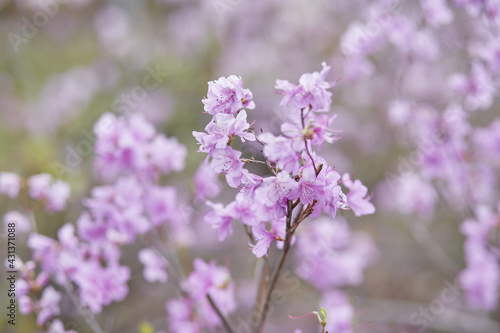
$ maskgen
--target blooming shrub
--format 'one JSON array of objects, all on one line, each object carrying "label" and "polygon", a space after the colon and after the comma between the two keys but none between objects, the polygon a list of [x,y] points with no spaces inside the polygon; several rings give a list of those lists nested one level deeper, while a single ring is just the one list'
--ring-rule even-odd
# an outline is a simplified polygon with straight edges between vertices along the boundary
[{"label": "blooming shrub", "polygon": [[500,332],[499,294],[500,278],[500,122],[497,98],[500,73],[499,1],[460,0],[299,1],[157,0],[113,3],[84,0],[67,2],[0,1],[1,29],[6,42],[0,61],[0,211],[3,224],[0,235],[7,276],[0,284],[2,292],[7,291],[7,320],[0,320],[0,330],[19,332],[232,332],[236,333],[293,332]]}]

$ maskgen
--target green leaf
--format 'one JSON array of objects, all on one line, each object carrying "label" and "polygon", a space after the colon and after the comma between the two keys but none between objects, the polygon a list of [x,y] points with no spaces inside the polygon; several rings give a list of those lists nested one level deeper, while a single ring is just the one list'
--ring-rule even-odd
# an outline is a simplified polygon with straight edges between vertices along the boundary
[{"label": "green leaf", "polygon": [[325,309],[321,307],[320,310],[321,315],[324,322],[328,321],[327,320],[327,313]]}]

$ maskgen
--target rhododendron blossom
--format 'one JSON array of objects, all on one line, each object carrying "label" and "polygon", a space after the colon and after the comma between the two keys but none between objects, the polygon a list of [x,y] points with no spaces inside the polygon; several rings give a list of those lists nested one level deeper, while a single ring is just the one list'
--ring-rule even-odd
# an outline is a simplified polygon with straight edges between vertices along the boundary
[{"label": "rhododendron blossom", "polygon": [[0,331],[55,333],[93,332],[184,333],[307,333],[500,332],[500,38],[500,0],[250,1],[154,0],[150,1],[106,1],[80,0],[52,6],[38,1],[0,1],[0,31],[6,37],[0,65],[0,244],[5,275],[0,283],[6,302]]}]

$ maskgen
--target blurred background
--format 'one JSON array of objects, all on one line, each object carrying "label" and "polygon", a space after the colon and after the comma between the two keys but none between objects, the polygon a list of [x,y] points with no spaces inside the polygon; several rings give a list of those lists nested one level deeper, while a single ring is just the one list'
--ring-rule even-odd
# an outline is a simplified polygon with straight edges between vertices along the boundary
[{"label": "blurred background", "polygon": [[[461,104],[464,98],[449,86],[449,77],[459,72],[468,75],[472,60],[471,41],[487,40],[489,31],[496,32],[496,24],[469,13],[467,8],[448,2],[453,18],[448,24],[432,22],[429,1],[319,1],[179,0],[45,0],[0,0],[0,170],[14,172],[24,176],[45,172],[69,183],[73,192],[68,210],[54,215],[36,212],[39,232],[54,237],[63,223],[75,222],[82,208],[81,201],[98,182],[92,174],[93,123],[104,113],[140,112],[168,137],[177,137],[188,149],[186,169],[167,180],[182,187],[181,194],[188,197],[193,185],[192,176],[205,157],[195,153],[197,146],[191,131],[201,131],[211,118],[204,114],[201,99],[207,94],[207,82],[231,74],[241,76],[245,87],[253,92],[256,108],[247,113],[255,128],[277,133],[283,118],[278,107],[281,97],[273,92],[276,78],[297,82],[301,74],[321,70],[321,61],[333,66],[327,80],[341,78],[333,90],[332,113],[339,114],[332,127],[343,130],[341,141],[322,147],[321,154],[342,174],[350,171],[368,187],[378,212],[358,219],[350,211],[343,214],[352,229],[369,234],[378,250],[377,262],[367,269],[363,284],[346,289],[356,310],[354,332],[499,332],[500,312],[469,311],[463,300],[463,291],[442,310],[432,312],[425,326],[410,323],[412,313],[429,308],[465,266],[460,223],[468,218],[463,202],[470,199],[460,189],[450,196],[445,183],[423,180],[422,161],[413,155],[424,138],[434,138],[427,124],[452,103]],[[219,245],[216,232],[205,225],[201,217],[206,208],[200,204],[192,222],[197,245],[180,249],[181,265],[189,272],[194,257],[215,258],[219,264],[228,263],[237,284],[240,306],[234,320],[248,311],[255,260],[248,250],[243,229],[234,231],[239,235]],[[133,269],[130,292],[125,302],[109,306],[99,317],[112,332],[138,332],[138,323],[149,322],[158,330],[166,330],[165,299],[173,294],[163,285],[145,284],[136,257],[138,246],[126,247],[123,261]],[[277,307],[267,327],[268,331],[292,332],[295,327],[310,333],[315,318],[291,321],[285,316],[304,314],[316,308],[317,293],[303,281],[298,289],[287,294],[287,304]],[[493,92],[491,100],[468,118],[474,126],[488,126],[500,113]],[[7,324],[5,315],[0,317],[1,332],[36,332],[35,317],[18,315],[16,327]],[[490,188],[491,200],[498,199],[498,168],[490,178],[455,179]],[[79,332],[88,332],[88,328],[68,304],[61,317]],[[0,213],[16,208],[16,202],[0,198]],[[227,191],[214,201],[227,203],[234,193]],[[145,87],[144,77],[153,75],[158,85]],[[28,248],[18,245],[18,256],[29,258]],[[273,248],[269,257],[275,261],[277,250]],[[2,280],[2,309],[6,284]],[[147,92],[133,95],[138,86]]]}]

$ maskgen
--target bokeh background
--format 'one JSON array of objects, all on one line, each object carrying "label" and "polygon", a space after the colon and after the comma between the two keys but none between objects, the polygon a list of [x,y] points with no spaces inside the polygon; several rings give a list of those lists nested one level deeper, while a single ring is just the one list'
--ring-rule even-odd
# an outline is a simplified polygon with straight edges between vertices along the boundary
[{"label": "bokeh background", "polygon": [[[155,125],[158,131],[177,138],[188,147],[187,167],[182,173],[171,176],[168,181],[181,187],[181,194],[188,198],[193,185],[191,177],[205,157],[195,153],[197,146],[191,131],[201,131],[210,119],[203,111],[201,100],[206,94],[208,81],[232,74],[242,76],[245,87],[252,90],[257,107],[248,113],[255,127],[276,133],[283,118],[278,107],[280,96],[274,93],[275,79],[286,79],[296,83],[302,73],[319,71],[323,61],[332,66],[329,81],[341,78],[333,90],[332,112],[339,114],[333,127],[343,129],[342,140],[323,147],[321,153],[340,172],[352,172],[371,190],[377,213],[357,219],[350,211],[343,214],[353,229],[369,233],[378,250],[378,261],[366,271],[363,285],[346,289],[356,310],[355,332],[417,332],[420,327],[409,324],[409,316],[432,303],[464,267],[463,238],[458,226],[468,215],[462,207],[465,197],[460,192],[452,197],[437,191],[419,187],[420,161],[409,160],[422,138],[422,126],[415,119],[425,122],[426,112],[409,122],[403,107],[393,106],[400,99],[429,107],[428,117],[443,110],[450,101],[463,102],[448,84],[448,77],[456,73],[468,73],[471,61],[470,42],[497,30],[495,24],[450,3],[454,21],[441,27],[429,24],[425,4],[419,1],[319,1],[179,0],[81,0],[53,1],[51,10],[38,0],[0,0],[0,170],[15,172],[24,176],[46,172],[69,183],[73,192],[69,208],[63,213],[48,215],[42,211],[35,213],[40,233],[53,236],[64,223],[75,222],[82,208],[81,201],[98,182],[92,174],[92,148],[88,149],[94,122],[105,112],[122,112],[117,106],[142,114]],[[234,317],[243,316],[248,307],[255,262],[242,230],[222,245],[217,242],[217,233],[206,226],[200,218],[206,207],[200,204],[192,222],[197,245],[178,249],[181,263],[188,273],[196,256],[229,264],[238,284],[238,298],[242,305]],[[138,245],[125,248],[125,263],[133,269],[129,295],[123,303],[110,305],[99,317],[110,332],[138,332],[140,322],[150,322],[157,330],[166,328],[165,299],[173,293],[163,286],[144,283],[136,257]],[[499,332],[500,314],[468,310],[461,293],[420,332]],[[307,283],[301,282],[299,289],[287,294],[287,303],[276,310],[267,326],[268,331],[292,332],[295,327],[308,332],[315,322],[313,318],[291,321],[285,316],[307,313],[316,307],[317,294]],[[131,93],[153,69],[162,72],[161,83],[142,97],[118,104],[118,100]],[[35,317],[18,315],[16,328],[6,324],[6,316],[0,316],[0,331],[5,332],[36,332]],[[478,126],[486,126],[500,114],[493,96],[490,105],[471,115],[470,122]],[[61,316],[81,333],[89,330],[66,299],[68,305]],[[390,186],[403,175],[414,180],[401,189]],[[0,212],[15,209],[17,204],[1,197]],[[216,201],[227,202],[234,193],[226,190]],[[29,257],[29,250],[20,243],[17,250],[21,257]],[[498,198],[498,184],[494,181],[487,184]],[[359,25],[366,34],[357,36],[352,30]],[[487,180],[479,178],[472,186],[483,186]],[[408,25],[424,35],[411,35]],[[269,257],[275,260],[277,251],[273,249]],[[5,283],[2,279],[2,309]],[[401,16],[405,24],[396,25]]]}]

